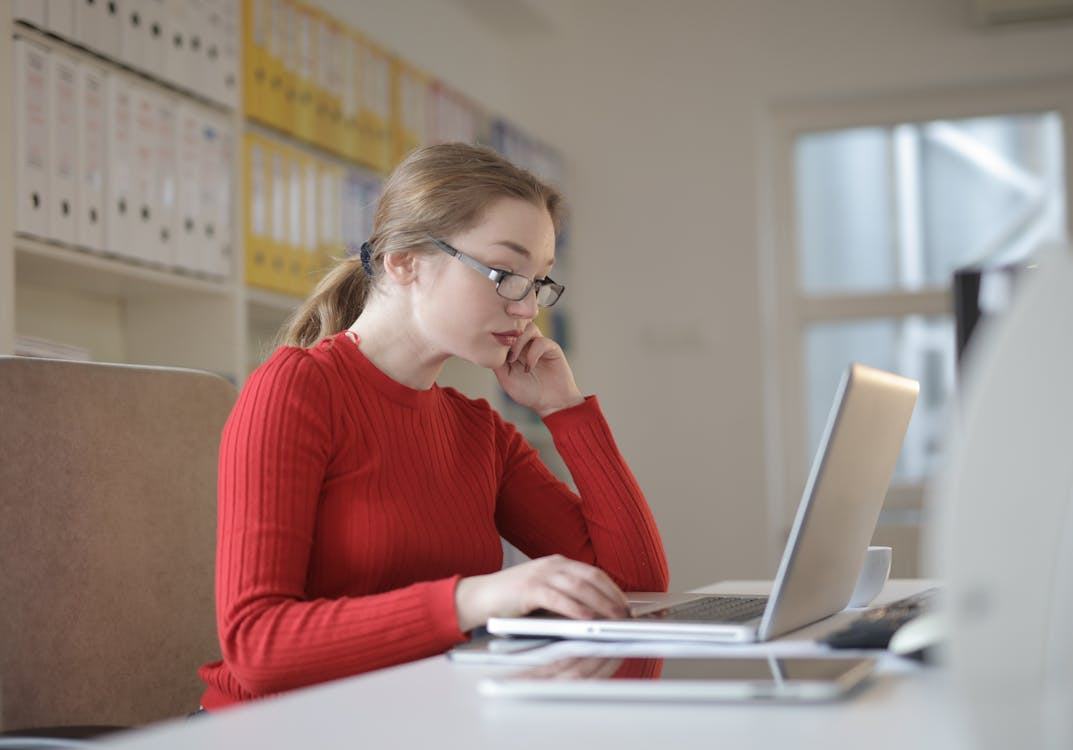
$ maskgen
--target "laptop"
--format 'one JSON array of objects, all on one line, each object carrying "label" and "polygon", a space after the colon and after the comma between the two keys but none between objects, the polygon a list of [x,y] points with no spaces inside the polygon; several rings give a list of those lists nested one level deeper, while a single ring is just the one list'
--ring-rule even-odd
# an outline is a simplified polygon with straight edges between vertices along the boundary
[{"label": "laptop", "polygon": [[631,615],[623,619],[574,620],[547,613],[508,618],[490,618],[486,630],[497,635],[619,640],[699,641],[729,643],[768,641],[839,612],[848,604],[877,522],[919,392],[918,381],[852,362],[843,374],[769,596],[630,593]]}]

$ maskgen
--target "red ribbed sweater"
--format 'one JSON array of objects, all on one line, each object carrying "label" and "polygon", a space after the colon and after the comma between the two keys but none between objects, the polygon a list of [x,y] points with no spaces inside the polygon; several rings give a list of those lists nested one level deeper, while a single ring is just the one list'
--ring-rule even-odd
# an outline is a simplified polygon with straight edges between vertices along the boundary
[{"label": "red ribbed sweater", "polygon": [[664,552],[653,517],[634,478],[617,449],[595,397],[544,419],[578,489],[580,498],[550,472],[520,434],[483,400],[472,400],[449,388],[409,389],[380,372],[348,337],[341,333],[309,349],[282,347],[249,378],[222,433],[218,495],[217,617],[223,660],[203,666],[198,673],[208,686],[201,703],[209,709],[433,655],[467,638],[458,628],[453,591],[459,578],[498,571],[502,564],[501,535],[530,557],[558,553],[602,567],[624,590],[666,590],[668,576]]}]

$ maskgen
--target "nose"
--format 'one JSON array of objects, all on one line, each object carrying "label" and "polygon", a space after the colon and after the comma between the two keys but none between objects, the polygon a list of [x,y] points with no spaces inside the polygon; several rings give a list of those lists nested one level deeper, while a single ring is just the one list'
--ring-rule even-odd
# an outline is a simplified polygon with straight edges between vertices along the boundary
[{"label": "nose", "polygon": [[535,286],[522,300],[510,301],[507,306],[508,313],[513,317],[521,319],[531,320],[535,318],[537,313],[536,291]]}]

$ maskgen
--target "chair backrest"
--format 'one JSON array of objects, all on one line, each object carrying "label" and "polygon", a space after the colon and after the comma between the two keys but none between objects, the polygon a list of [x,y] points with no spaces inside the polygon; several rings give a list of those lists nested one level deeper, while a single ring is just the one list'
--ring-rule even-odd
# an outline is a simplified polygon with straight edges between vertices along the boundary
[{"label": "chair backrest", "polygon": [[0,357],[0,730],[66,725],[137,725],[180,715],[196,708],[201,688],[195,671],[200,664],[220,657],[214,617],[214,574],[217,456],[221,430],[237,395],[234,386],[217,375],[192,370]]}]

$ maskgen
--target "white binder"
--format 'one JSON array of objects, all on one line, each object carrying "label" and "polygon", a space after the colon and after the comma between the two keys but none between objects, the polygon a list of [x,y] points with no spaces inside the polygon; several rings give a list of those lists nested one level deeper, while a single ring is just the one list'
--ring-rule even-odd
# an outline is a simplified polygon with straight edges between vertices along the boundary
[{"label": "white binder", "polygon": [[50,158],[47,189],[48,199],[48,237],[67,244],[75,244],[77,237],[77,137],[77,92],[78,76],[76,60],[64,54],[53,51],[50,55],[49,113],[48,122]]},{"label": "white binder", "polygon": [[99,0],[77,0],[75,7],[75,17],[74,21],[75,29],[74,38],[77,43],[88,49],[103,55],[114,55],[114,50],[106,50],[105,45],[105,28],[108,12],[107,3]]},{"label": "white binder", "polygon": [[148,38],[144,30],[146,21],[145,9],[147,5],[146,0],[125,0],[119,9],[118,16],[119,60],[126,65],[137,70],[145,71],[147,54],[146,49]]},{"label": "white binder", "polygon": [[216,0],[220,20],[218,40],[220,54],[217,64],[218,77],[220,81],[220,103],[230,108],[237,108],[239,104],[239,84],[241,64],[241,17],[239,3],[235,0]]},{"label": "white binder", "polygon": [[122,32],[125,16],[125,11],[128,5],[140,0],[96,0],[96,5],[102,6],[99,11],[100,21],[100,52],[111,59],[116,60],[121,60]]},{"label": "white binder", "polygon": [[224,279],[231,278],[235,265],[235,232],[233,224],[234,208],[234,183],[233,176],[234,150],[236,146],[236,138],[229,124],[221,121],[216,148],[216,157],[214,161],[216,172],[216,178],[213,182],[216,193],[215,204],[216,212],[216,237],[213,270],[216,275]]},{"label": "white binder", "polygon": [[133,227],[131,236],[135,256],[146,263],[159,264],[164,263],[157,240],[156,168],[158,101],[159,95],[140,83],[130,82],[134,128],[132,138],[131,187],[132,204],[135,209],[132,215]]},{"label": "white binder", "polygon": [[200,211],[202,219],[202,267],[205,273],[218,277],[225,278],[230,276],[232,265],[231,215],[232,211],[232,183],[231,170],[233,158],[233,146],[230,128],[219,118],[203,111],[201,122],[201,169],[198,178],[199,192],[201,199]]},{"label": "white binder", "polygon": [[76,245],[100,252],[105,250],[105,193],[107,126],[107,84],[104,71],[88,63],[82,62],[78,66],[77,109],[77,154],[78,158],[76,203],[77,207],[76,228]]},{"label": "white binder", "polygon": [[217,0],[203,0],[205,7],[204,23],[202,27],[204,36],[204,47],[202,57],[202,69],[204,73],[204,79],[202,83],[203,92],[212,102],[221,103],[226,99],[223,83],[223,75],[221,71],[222,45],[223,41],[221,8],[222,3]]},{"label": "white binder", "polygon": [[139,4],[143,15],[143,24],[142,69],[152,77],[158,80],[164,80],[167,49],[170,33],[169,4],[164,0],[141,0]]},{"label": "white binder", "polygon": [[187,70],[190,63],[190,5],[188,0],[166,0],[168,35],[164,46],[163,79],[182,89],[189,90],[193,82]]},{"label": "white binder", "polygon": [[46,5],[40,0],[14,0],[13,11],[13,18],[18,21],[22,21],[37,28],[44,29],[46,26]]},{"label": "white binder", "polygon": [[188,27],[187,63],[184,74],[187,82],[187,88],[201,96],[211,98],[212,86],[207,61],[208,32],[210,9],[208,0],[187,0],[188,4],[186,11]]},{"label": "white binder", "polygon": [[76,0],[45,0],[45,23],[48,31],[64,39],[73,40],[75,36]]},{"label": "white binder", "polygon": [[177,103],[170,95],[158,94],[156,98],[155,159],[155,173],[154,194],[155,216],[154,240],[158,258],[167,268],[178,266],[177,201]]},{"label": "white binder", "polygon": [[198,0],[193,5],[202,42],[200,54],[194,65],[196,70],[200,71],[197,83],[197,91],[211,100],[227,107],[236,107],[238,99],[238,81],[240,61],[239,40],[239,9],[235,0]]},{"label": "white binder", "polygon": [[125,75],[112,74],[106,77],[107,100],[106,117],[107,126],[106,163],[106,174],[105,251],[125,257],[137,257],[136,248],[132,243],[135,227],[134,218],[136,210],[132,196],[132,183],[134,114],[131,88]]},{"label": "white binder", "polygon": [[48,123],[49,119],[49,57],[46,49],[23,39],[16,38],[14,42],[15,56],[15,157],[16,161],[15,180],[16,202],[15,231],[41,237],[47,236],[48,225],[47,214],[48,199],[47,192],[49,165]]},{"label": "white binder", "polygon": [[176,111],[176,157],[177,217],[174,264],[187,272],[205,273],[202,257],[201,197],[200,190],[202,125],[200,112],[191,102],[179,101]]}]

